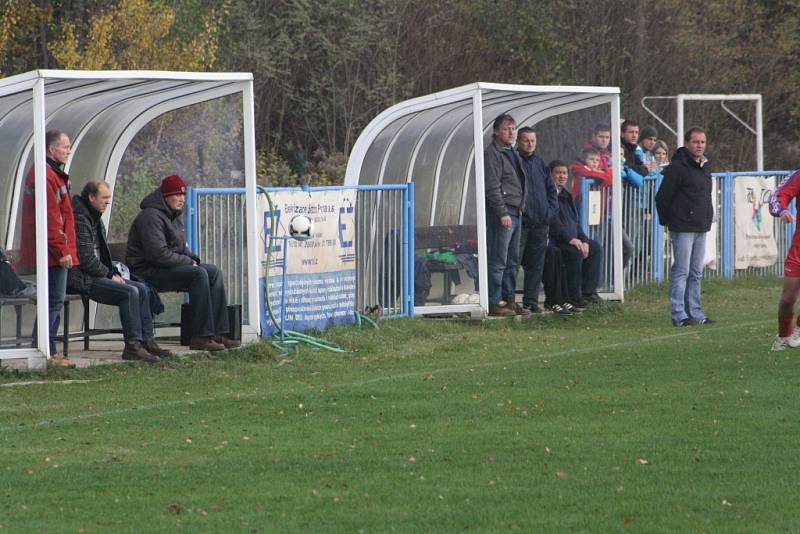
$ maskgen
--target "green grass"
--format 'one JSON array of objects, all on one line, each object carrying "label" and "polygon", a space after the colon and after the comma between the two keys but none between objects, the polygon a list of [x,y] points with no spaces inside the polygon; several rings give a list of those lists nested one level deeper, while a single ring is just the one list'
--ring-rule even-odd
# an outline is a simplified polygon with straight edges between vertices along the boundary
[{"label": "green grass", "polygon": [[[704,282],[704,308],[719,324],[686,328],[671,327],[664,286],[634,290],[623,305],[607,305],[574,318],[539,317],[524,321],[386,320],[379,329],[338,328],[323,334],[352,351],[342,355],[302,349],[284,365],[265,344],[221,357],[199,356],[158,366],[126,365],[47,373],[46,384],[0,388],[0,525],[9,531],[163,531],[324,532],[543,531],[736,532],[797,531],[800,527],[797,509],[800,420],[800,352],[770,353],[780,281],[771,279]],[[43,378],[4,373],[0,383]],[[58,384],[65,379],[93,380],[86,383]]]}]

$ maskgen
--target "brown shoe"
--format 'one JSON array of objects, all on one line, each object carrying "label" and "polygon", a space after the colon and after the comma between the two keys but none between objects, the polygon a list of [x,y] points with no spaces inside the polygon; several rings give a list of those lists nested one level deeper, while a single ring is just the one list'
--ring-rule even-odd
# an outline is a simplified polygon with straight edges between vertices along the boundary
[{"label": "brown shoe", "polygon": [[214,341],[223,345],[227,349],[237,348],[241,346],[241,341],[232,339],[222,335],[214,336]]},{"label": "brown shoe", "polygon": [[500,301],[497,305],[490,305],[489,310],[489,316],[498,317],[510,317],[515,315],[515,311],[506,307],[506,303],[504,301]]},{"label": "brown shoe", "polygon": [[514,311],[516,315],[527,316],[531,315],[531,310],[527,309],[516,302],[507,302],[506,308]]},{"label": "brown shoe", "polygon": [[225,346],[221,343],[217,343],[212,336],[195,336],[190,339],[189,349],[210,352],[225,350]]},{"label": "brown shoe", "polygon": [[146,351],[157,356],[161,358],[172,357],[176,355],[172,352],[159,346],[155,341],[156,340],[150,339],[152,340],[146,340],[142,342],[142,345]]},{"label": "brown shoe", "polygon": [[156,355],[149,352],[143,347],[141,342],[135,341],[137,342],[126,342],[122,355],[122,360],[137,360],[144,361],[148,363],[156,363],[160,361],[160,358]]},{"label": "brown shoe", "polygon": [[56,367],[60,367],[72,369],[76,368],[76,364],[60,353],[57,353],[52,355],[48,361],[48,365]]}]

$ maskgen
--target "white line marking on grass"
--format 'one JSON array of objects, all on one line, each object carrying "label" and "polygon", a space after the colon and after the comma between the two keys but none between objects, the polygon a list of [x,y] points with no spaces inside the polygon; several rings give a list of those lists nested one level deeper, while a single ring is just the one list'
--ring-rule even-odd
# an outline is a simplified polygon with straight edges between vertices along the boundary
[{"label": "white line marking on grass", "polygon": [[[468,369],[483,368],[529,362],[535,360],[577,354],[583,354],[668,340],[691,335],[729,329],[760,325],[773,321],[762,320],[753,322],[711,327],[704,326],[699,328],[683,329],[677,333],[634,340],[612,343],[600,346],[589,346],[545,353],[540,353],[530,356],[507,360],[481,363],[456,367],[441,368],[432,370],[423,370],[399,374],[382,376],[364,380],[329,385],[328,388],[338,388],[352,386],[360,386],[375,383]],[[142,405],[103,412],[83,414],[56,419],[41,421],[27,425],[1,426],[0,432],[15,431],[55,426],[65,423],[75,422],[93,418],[99,418],[155,410],[168,407],[189,405],[220,400],[224,397],[204,397],[206,398],[184,399],[164,402],[148,405]],[[241,393],[231,398],[247,398],[266,394],[263,392],[253,393]]]},{"label": "white line marking on grass", "polygon": [[681,327],[681,332],[665,335],[620,342],[599,346],[588,346],[545,353],[538,353],[534,355],[507,360],[480,363],[458,367],[441,368],[432,370],[416,371],[408,373],[378,377],[361,381],[330,385],[331,388],[364,385],[384,381],[408,378],[424,375],[436,374],[466,369],[484,368],[528,362],[533,360],[577,354],[596,352],[611,349],[632,346],[678,338],[704,332],[710,332],[732,328],[737,328],[760,325],[771,321],[758,321],[713,327],[702,327],[698,329],[687,327]]},{"label": "white line marking on grass", "polygon": [[29,381],[0,384],[0,387],[12,387],[34,385],[54,385],[75,384],[79,384],[95,382],[100,381],[100,379],[93,379],[89,380],[71,380],[49,381]]}]

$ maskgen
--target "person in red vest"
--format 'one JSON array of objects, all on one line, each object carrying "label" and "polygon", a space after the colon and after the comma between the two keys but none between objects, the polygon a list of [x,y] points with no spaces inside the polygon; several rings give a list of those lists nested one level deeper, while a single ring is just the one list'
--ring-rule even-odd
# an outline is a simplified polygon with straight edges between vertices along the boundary
[{"label": "person in red vest", "polygon": [[[50,365],[56,365],[74,367],[73,363],[62,355],[56,353],[55,337],[60,321],[60,314],[64,304],[68,269],[79,264],[77,252],[73,210],[71,202],[69,176],[62,170],[71,152],[71,145],[69,137],[61,131],[53,130],[46,132],[46,175],[45,179],[47,206],[46,212],[47,228],[49,311],[49,333]],[[29,268],[36,268],[36,243],[35,172],[32,166],[26,177],[22,204],[21,257],[22,265]],[[36,328],[34,324],[34,339],[36,339]]]}]

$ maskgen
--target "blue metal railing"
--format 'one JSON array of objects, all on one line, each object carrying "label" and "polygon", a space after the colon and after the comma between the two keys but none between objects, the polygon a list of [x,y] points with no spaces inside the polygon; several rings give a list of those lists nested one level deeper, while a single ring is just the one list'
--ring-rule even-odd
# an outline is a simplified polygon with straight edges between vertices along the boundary
[{"label": "blue metal railing", "polygon": [[[665,228],[660,225],[654,201],[655,195],[661,184],[662,176],[646,177],[642,190],[623,186],[623,228],[634,241],[634,253],[639,261],[634,260],[625,277],[625,288],[650,281],[659,282],[667,278],[671,254],[668,246],[669,236]],[[797,223],[785,224],[774,219],[775,238],[778,244],[779,257],[776,265],[766,268],[735,269],[735,180],[739,177],[776,177],[776,182],[793,171],[777,171],[727,172],[711,174],[717,181],[717,213],[714,220],[717,230],[717,270],[705,269],[706,277],[720,276],[729,279],[742,274],[780,274],[784,255],[790,245]],[[603,199],[601,223],[590,227],[586,215],[590,209],[589,192],[597,189],[593,180],[584,179],[581,184],[579,204],[581,213],[581,224],[586,234],[601,241],[605,246],[605,279],[601,284],[609,285],[613,274],[612,249],[610,226],[610,194],[607,188],[603,194]],[[795,213],[795,207],[792,203],[791,210]]]},{"label": "blue metal railing", "polygon": [[[269,193],[293,191],[313,192],[350,190],[358,192],[355,214],[356,222],[357,271],[357,309],[361,310],[370,305],[381,304],[383,318],[414,316],[414,259],[412,254],[414,237],[414,183],[391,185],[332,186],[283,188],[262,188]],[[205,200],[231,197],[237,200],[237,213],[244,214],[245,188],[193,188],[187,189],[186,228],[189,248],[211,263],[221,262],[230,265],[224,270],[227,286],[240,288],[242,302],[246,299],[248,274],[246,264],[245,216],[230,217],[228,204],[214,203]],[[400,258],[395,257],[393,247],[390,251],[386,245],[387,235],[399,235]],[[232,241],[232,236],[242,236],[241,246]],[[238,234],[230,231],[236,227],[241,230]],[[394,299],[395,292],[399,292],[398,299]]]}]

